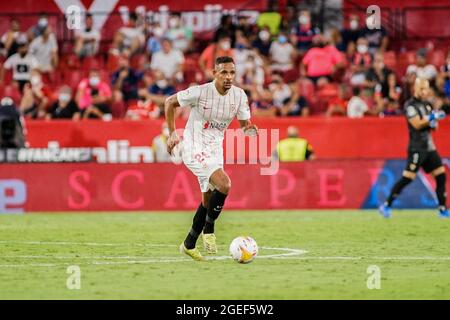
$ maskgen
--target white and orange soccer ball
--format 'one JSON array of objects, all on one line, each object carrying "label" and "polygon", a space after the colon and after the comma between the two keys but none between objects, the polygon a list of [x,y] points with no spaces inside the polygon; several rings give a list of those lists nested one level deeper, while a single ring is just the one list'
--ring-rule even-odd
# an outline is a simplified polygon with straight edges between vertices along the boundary
[{"label": "white and orange soccer ball", "polygon": [[258,246],[255,240],[248,236],[239,236],[232,241],[229,248],[232,258],[236,261],[240,263],[248,263],[252,262],[258,253]]}]

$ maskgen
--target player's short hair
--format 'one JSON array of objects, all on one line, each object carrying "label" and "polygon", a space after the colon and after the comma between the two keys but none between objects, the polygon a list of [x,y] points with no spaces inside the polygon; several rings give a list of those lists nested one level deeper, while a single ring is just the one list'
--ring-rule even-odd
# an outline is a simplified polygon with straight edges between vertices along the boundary
[{"label": "player's short hair", "polygon": [[227,63],[234,63],[234,61],[232,57],[226,56],[221,56],[216,58],[215,63],[216,66],[220,64]]}]

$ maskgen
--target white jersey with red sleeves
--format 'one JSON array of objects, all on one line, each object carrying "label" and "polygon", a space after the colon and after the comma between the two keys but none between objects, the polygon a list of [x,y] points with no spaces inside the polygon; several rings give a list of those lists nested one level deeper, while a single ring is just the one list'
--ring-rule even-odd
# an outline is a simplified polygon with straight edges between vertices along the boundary
[{"label": "white jersey with red sleeves", "polygon": [[183,134],[183,142],[192,146],[209,149],[212,147],[222,146],[225,131],[235,116],[239,120],[246,120],[250,119],[250,111],[247,97],[243,89],[233,85],[224,96],[217,91],[214,81],[202,85],[194,86],[177,93],[177,99],[181,107],[191,106],[190,115]]}]

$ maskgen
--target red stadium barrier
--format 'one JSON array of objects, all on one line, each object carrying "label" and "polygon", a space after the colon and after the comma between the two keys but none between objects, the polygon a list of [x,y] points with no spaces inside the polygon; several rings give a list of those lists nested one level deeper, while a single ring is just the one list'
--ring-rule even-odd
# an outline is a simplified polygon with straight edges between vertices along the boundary
[{"label": "red stadium barrier", "polygon": [[[201,200],[200,190],[196,177],[183,165],[167,164],[71,164],[10,164],[0,166],[0,213],[11,212],[27,212],[50,211],[56,212],[75,211],[130,211],[161,210],[184,210],[196,208]],[[386,162],[382,160],[317,160],[317,161],[281,164],[276,175],[261,175],[261,165],[226,165],[225,169],[231,178],[233,186],[226,203],[226,209],[302,209],[311,208],[318,209],[341,208],[373,208],[386,197],[389,190],[404,166],[404,161]],[[403,207],[435,207],[433,180],[423,183],[422,178],[416,180],[401,200]],[[450,187],[449,180],[446,188]]]},{"label": "red stadium barrier", "polygon": [[[280,139],[286,137],[286,128],[290,125],[294,125],[299,128],[301,136],[307,138],[314,148],[318,158],[327,159],[343,158],[374,159],[392,159],[405,157],[408,137],[406,121],[403,117],[351,119],[345,118],[334,118],[313,117],[309,118],[277,118],[267,119],[261,118],[252,120],[262,129],[279,129]],[[28,121],[26,125],[28,132],[27,139],[32,147],[47,147],[49,141],[57,141],[61,147],[107,147],[107,142],[113,140],[127,140],[130,146],[150,146],[154,136],[159,135],[162,120],[148,121],[132,121],[118,120],[109,122],[95,121],[76,122],[70,121]],[[440,127],[434,135],[435,142],[442,156],[450,157],[450,120],[440,121]],[[185,122],[181,120],[177,123],[178,128],[182,128]],[[230,127],[237,128],[239,124],[235,120]],[[268,150],[273,150],[276,146],[271,146],[268,140]]]},{"label": "red stadium barrier", "polygon": [[[105,211],[128,210],[178,210],[195,208],[201,199],[198,182],[191,172],[182,165],[166,164],[146,164],[142,165],[120,164],[111,165],[91,164],[12,164],[0,166],[0,212],[7,212],[12,210],[37,211]],[[383,161],[363,161],[320,161],[307,163],[287,164],[282,165],[277,175],[262,176],[258,165],[230,165],[225,168],[232,179],[233,189],[227,201],[227,208],[242,209],[295,208],[356,208],[360,207],[374,180]]]}]

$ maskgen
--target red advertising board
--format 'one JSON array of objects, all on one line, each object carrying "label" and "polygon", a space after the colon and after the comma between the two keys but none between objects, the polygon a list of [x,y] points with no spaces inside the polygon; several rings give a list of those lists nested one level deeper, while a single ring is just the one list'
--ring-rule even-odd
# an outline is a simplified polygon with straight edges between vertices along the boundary
[{"label": "red advertising board", "polygon": [[[200,188],[194,175],[182,165],[168,164],[90,164],[5,164],[0,166],[0,212],[71,211],[172,210],[194,209],[201,200]],[[260,165],[230,165],[225,168],[232,181],[232,190],[227,200],[226,207],[230,209],[262,209],[327,208],[360,208],[377,176],[384,161],[369,160],[349,161],[323,161],[283,164],[275,175],[261,175]]]},{"label": "red advertising board", "polygon": [[[405,158],[408,138],[408,133],[405,119],[401,117],[352,119],[340,118],[310,117],[312,118],[257,118],[253,119],[260,129],[266,129],[269,135],[274,130],[278,130],[280,139],[286,137],[286,130],[289,125],[297,126],[301,136],[307,138],[313,147],[318,159],[356,159],[386,159]],[[57,141],[61,147],[107,147],[108,141],[128,141],[129,146],[150,146],[153,138],[160,133],[162,120],[148,121],[133,121],[117,120],[112,122],[89,121],[74,122],[70,121],[28,121],[26,124],[28,132],[27,139],[31,147],[47,147],[50,141]],[[440,126],[434,136],[437,147],[442,156],[450,158],[450,120],[440,121]],[[267,139],[267,150],[272,150],[276,147]],[[177,123],[177,128],[184,128],[185,121],[181,120]],[[238,128],[238,124],[235,120],[229,128]]]}]

